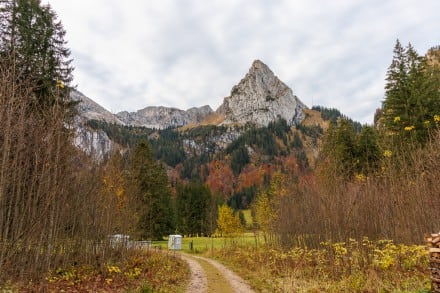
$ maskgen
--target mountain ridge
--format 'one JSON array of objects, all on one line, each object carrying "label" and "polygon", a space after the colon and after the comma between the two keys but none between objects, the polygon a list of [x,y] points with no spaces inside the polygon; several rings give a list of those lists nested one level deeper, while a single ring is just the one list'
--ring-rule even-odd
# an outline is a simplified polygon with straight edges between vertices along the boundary
[{"label": "mountain ridge", "polygon": [[156,106],[149,106],[134,112],[123,111],[115,114],[116,117],[127,125],[144,127],[158,129],[183,126],[188,124],[201,122],[206,116],[213,112],[213,111],[209,105],[198,107],[194,107],[184,110],[172,107]]},{"label": "mountain ridge", "polygon": [[253,123],[258,126],[267,126],[269,122],[273,122],[281,118],[285,119],[290,126],[300,122],[304,119],[304,110],[308,107],[295,96],[290,88],[276,76],[266,64],[259,60],[255,60],[247,73],[238,84],[233,87],[229,96],[224,98],[223,102],[214,112],[209,105],[182,110],[174,107],[154,106],[148,106],[134,112],[122,111],[115,114],[107,110],[77,90],[72,91],[72,98],[80,102],[78,108],[80,116],[88,120],[100,120],[121,125],[144,127],[155,129],[162,129],[179,127],[191,125],[220,125]]}]

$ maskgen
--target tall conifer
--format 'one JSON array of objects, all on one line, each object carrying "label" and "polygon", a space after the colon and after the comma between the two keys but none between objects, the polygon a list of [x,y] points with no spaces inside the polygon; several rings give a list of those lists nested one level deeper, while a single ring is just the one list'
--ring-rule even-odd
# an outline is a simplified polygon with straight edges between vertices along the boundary
[{"label": "tall conifer", "polygon": [[434,117],[440,114],[440,87],[427,63],[427,59],[419,55],[411,44],[404,48],[397,39],[394,49],[393,59],[387,73],[385,92],[385,98],[382,109],[383,115],[383,124],[385,132],[399,140],[402,138],[412,138],[416,141],[423,143],[427,140],[432,129],[437,126]]},{"label": "tall conifer", "polygon": [[[74,104],[70,99],[70,84],[72,80],[73,67],[71,66],[70,51],[66,46],[65,31],[61,23],[49,5],[42,5],[40,0],[1,0],[0,5],[0,30],[1,34],[0,47],[0,55],[13,61],[17,81],[24,80],[32,82],[35,99],[28,101],[43,113],[47,114],[54,105],[61,106],[66,113],[74,114]],[[69,114],[66,118],[73,117]]]},{"label": "tall conifer", "polygon": [[171,191],[168,177],[163,165],[154,161],[150,147],[147,142],[142,141],[136,147],[132,156],[131,165],[131,177],[132,191],[131,189],[132,196],[137,197],[140,206],[138,208],[138,226],[139,236],[146,239],[160,239],[165,235],[173,232],[174,225],[171,196]]}]

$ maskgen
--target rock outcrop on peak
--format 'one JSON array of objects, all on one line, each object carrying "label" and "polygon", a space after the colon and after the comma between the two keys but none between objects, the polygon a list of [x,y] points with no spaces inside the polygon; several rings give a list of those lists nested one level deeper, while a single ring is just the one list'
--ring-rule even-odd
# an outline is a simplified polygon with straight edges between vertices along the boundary
[{"label": "rock outcrop on peak", "polygon": [[152,106],[136,111],[138,112],[129,112],[125,111],[117,113],[116,117],[122,121],[127,125],[138,126],[157,129],[164,129],[166,128],[183,126],[192,123],[199,123],[208,115],[214,111],[208,106],[204,106],[197,108],[191,108],[186,111],[175,108],[161,107]]},{"label": "rock outcrop on peak", "polygon": [[259,60],[255,60],[246,76],[236,85],[232,88],[230,96],[225,98],[223,103],[216,112],[225,116],[224,124],[244,124],[249,122],[262,126],[266,126],[271,122],[283,118],[291,125],[301,122],[305,116],[302,110],[307,108],[292,92],[290,88],[275,76],[268,66]]}]

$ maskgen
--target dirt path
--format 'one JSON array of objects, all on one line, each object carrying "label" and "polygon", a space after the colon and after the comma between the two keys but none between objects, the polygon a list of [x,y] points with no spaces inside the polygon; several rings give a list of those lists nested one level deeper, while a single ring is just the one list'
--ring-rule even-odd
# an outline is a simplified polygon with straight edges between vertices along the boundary
[{"label": "dirt path", "polygon": [[206,292],[211,293],[228,293],[232,292],[241,293],[252,293],[254,292],[248,284],[243,279],[221,264],[216,261],[207,258],[185,254],[181,254],[182,258],[189,264],[191,271],[191,280],[186,293],[202,293]]}]

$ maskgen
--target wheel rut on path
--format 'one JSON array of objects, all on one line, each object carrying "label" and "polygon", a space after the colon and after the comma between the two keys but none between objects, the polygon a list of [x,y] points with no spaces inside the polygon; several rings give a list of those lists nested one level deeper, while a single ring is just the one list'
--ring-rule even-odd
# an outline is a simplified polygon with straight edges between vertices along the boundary
[{"label": "wheel rut on path", "polygon": [[187,293],[228,293],[232,292],[237,293],[254,293],[250,286],[240,277],[225,266],[214,260],[203,257],[190,255],[182,253],[181,256],[189,265],[191,272],[191,278],[190,283],[187,288]]}]

